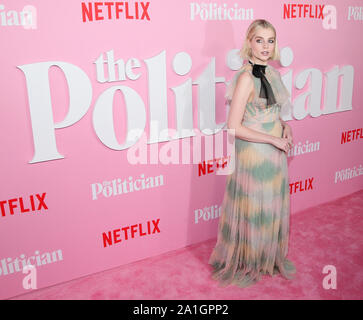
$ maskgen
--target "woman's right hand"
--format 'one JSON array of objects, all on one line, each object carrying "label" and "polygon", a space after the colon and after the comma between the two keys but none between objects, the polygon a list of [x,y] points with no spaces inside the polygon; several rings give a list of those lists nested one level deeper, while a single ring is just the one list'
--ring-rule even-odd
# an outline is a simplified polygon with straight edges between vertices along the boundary
[{"label": "woman's right hand", "polygon": [[279,149],[287,153],[289,150],[291,146],[291,145],[288,139],[286,138],[273,137],[272,144]]}]

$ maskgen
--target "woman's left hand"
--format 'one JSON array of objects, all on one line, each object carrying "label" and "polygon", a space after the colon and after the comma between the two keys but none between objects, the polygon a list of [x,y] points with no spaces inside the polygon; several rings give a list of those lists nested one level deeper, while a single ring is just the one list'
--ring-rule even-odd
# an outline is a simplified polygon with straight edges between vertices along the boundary
[{"label": "woman's left hand", "polygon": [[282,138],[283,136],[283,138],[287,138],[289,142],[290,148],[292,147],[293,143],[292,129],[291,128],[287,123],[284,127],[283,132]]}]

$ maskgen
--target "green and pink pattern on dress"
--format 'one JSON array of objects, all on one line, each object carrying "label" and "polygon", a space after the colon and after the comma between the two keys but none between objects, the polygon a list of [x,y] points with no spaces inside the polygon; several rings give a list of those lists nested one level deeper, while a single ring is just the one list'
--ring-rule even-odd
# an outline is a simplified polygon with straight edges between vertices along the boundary
[{"label": "green and pink pattern on dress", "polygon": [[[220,281],[221,286],[232,284],[242,287],[246,287],[257,282],[265,274],[273,275],[280,274],[287,279],[292,279],[296,269],[293,263],[287,259],[289,234],[290,203],[287,158],[285,152],[268,143],[257,143],[235,138],[235,170],[226,178],[226,188],[223,200],[221,214],[218,226],[217,242],[209,259],[209,264],[213,266],[212,278]],[[247,103],[243,119],[242,125],[258,131],[281,138],[283,129],[280,120],[281,106],[288,102],[289,94],[282,81],[279,71],[268,64],[265,75],[271,86],[276,99],[276,103],[266,107],[266,99],[260,98],[259,94],[261,86],[260,80],[252,75],[252,67],[246,63],[235,75],[227,90],[226,98],[231,101],[238,76],[244,72],[249,72],[253,79],[255,88],[252,102]]]}]

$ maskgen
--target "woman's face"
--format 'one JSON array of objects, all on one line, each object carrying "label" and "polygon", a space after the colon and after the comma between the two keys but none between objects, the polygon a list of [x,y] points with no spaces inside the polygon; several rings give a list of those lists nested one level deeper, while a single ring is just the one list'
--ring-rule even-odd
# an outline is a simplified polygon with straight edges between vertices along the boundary
[{"label": "woman's face", "polygon": [[269,28],[263,28],[259,28],[258,27],[254,36],[250,41],[250,46],[252,50],[252,57],[255,63],[260,64],[267,64],[267,62],[272,56],[274,52],[275,48],[275,35],[273,31]]}]

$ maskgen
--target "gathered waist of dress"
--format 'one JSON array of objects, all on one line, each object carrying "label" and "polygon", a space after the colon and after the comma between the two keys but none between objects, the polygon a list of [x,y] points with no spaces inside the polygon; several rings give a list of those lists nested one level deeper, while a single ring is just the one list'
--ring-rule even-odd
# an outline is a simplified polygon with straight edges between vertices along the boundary
[{"label": "gathered waist of dress", "polygon": [[273,121],[242,121],[241,125],[259,132],[266,133],[274,136],[281,137],[281,136],[283,129],[281,122],[277,119]]},{"label": "gathered waist of dress", "polygon": [[280,122],[280,120],[278,117],[277,119],[270,121],[260,121],[256,119],[243,119],[241,123],[242,124],[267,124],[269,123]]}]

